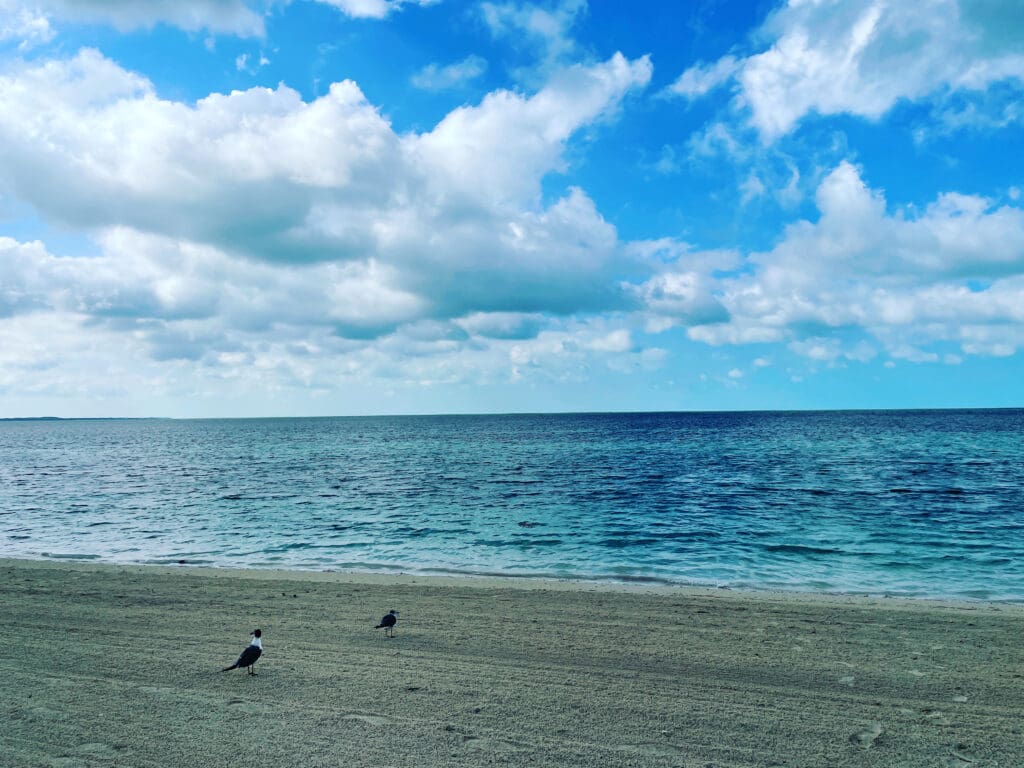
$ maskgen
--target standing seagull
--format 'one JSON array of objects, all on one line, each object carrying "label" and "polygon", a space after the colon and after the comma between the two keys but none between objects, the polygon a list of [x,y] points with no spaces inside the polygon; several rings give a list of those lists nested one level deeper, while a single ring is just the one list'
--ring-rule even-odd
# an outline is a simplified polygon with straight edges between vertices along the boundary
[{"label": "standing seagull", "polygon": [[380,623],[375,628],[377,629],[384,628],[386,637],[394,637],[394,628],[396,624],[398,615],[397,611],[392,609],[389,613],[382,618]]},{"label": "standing seagull", "polygon": [[262,652],[261,629],[255,629],[253,633],[253,638],[249,646],[244,649],[236,662],[232,665],[223,669],[222,671],[227,671],[239,668],[248,668],[249,675],[257,675],[253,670],[253,666],[260,657]]}]

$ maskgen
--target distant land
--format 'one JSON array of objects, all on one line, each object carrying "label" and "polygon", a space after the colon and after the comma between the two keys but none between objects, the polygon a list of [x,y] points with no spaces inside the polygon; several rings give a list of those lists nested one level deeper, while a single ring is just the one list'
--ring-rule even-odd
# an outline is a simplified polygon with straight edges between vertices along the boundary
[{"label": "distant land", "polygon": [[0,418],[0,421],[43,421],[66,420],[61,417],[47,416],[41,417],[10,417]]},{"label": "distant land", "polygon": [[87,420],[91,421],[114,420],[169,420],[168,417],[67,417],[45,416],[37,417],[0,417],[0,421],[4,422],[19,421],[74,421]]}]

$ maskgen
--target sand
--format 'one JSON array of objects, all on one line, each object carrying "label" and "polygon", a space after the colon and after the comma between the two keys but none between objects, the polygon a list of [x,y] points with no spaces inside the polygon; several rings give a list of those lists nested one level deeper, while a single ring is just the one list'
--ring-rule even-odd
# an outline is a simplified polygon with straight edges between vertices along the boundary
[{"label": "sand", "polygon": [[[696,766],[918,766],[963,768],[1024,765],[1024,607],[686,589],[641,590],[568,583],[112,566],[4,560],[0,562],[0,766],[259,766],[269,768],[335,766]],[[217,670],[233,662],[257,626],[263,630],[265,652],[253,676]],[[371,628],[392,607],[401,612],[394,640]]]}]

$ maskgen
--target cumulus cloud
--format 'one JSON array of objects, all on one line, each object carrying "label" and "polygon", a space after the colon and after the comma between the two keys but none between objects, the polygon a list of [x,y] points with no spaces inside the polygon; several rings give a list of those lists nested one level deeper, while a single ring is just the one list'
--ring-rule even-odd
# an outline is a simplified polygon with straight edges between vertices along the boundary
[{"label": "cumulus cloud", "polygon": [[[493,254],[483,262],[544,260],[549,271],[558,272],[559,262],[537,254],[561,233],[586,225],[579,242],[594,245],[609,238],[609,230],[581,190],[545,210],[539,207],[541,177],[563,167],[562,151],[577,129],[613,112],[625,93],[648,82],[651,66],[645,58],[630,62],[618,54],[600,65],[568,68],[532,97],[500,90],[487,96],[480,105],[458,108],[427,133],[399,136],[353,81],[333,83],[327,95],[308,103],[286,86],[212,95],[192,105],[159,99],[149,82],[88,49],[69,60],[29,66],[0,77],[0,169],[5,192],[32,205],[45,216],[79,227],[123,226],[212,245],[260,259],[294,262],[364,260],[373,254],[400,261],[464,259],[486,248]],[[560,257],[561,264],[594,258],[573,244]]]},{"label": "cumulus cloud", "polygon": [[901,208],[890,213],[883,194],[866,186],[857,167],[844,161],[823,180],[815,195],[820,216],[816,222],[800,221],[788,226],[779,244],[769,252],[750,255],[748,272],[723,278],[709,287],[730,317],[728,321],[689,328],[690,337],[716,345],[791,339],[791,350],[818,361],[868,360],[876,354],[873,344],[858,343],[844,346],[837,333],[858,328],[876,338],[892,355],[912,361],[937,360],[936,352],[917,349],[933,342],[957,342],[967,354],[1010,354],[1019,346],[1024,330],[1024,210],[974,196],[945,192],[922,211]]},{"label": "cumulus cloud", "polygon": [[[603,63],[566,68],[533,95],[501,91],[454,111],[428,132],[398,134],[353,82],[336,83],[325,96],[308,103],[286,86],[213,94],[192,104],[160,99],[149,81],[88,49],[67,60],[20,65],[0,78],[0,193],[32,206],[40,216],[92,233],[99,253],[83,256],[52,254],[43,243],[0,239],[0,335],[37,332],[44,317],[52,327],[79,328],[102,366],[119,338],[131,339],[129,354],[142,356],[131,386],[181,395],[181,387],[302,388],[306,391],[333,391],[340,381],[422,382],[584,375],[595,358],[619,357],[655,366],[660,355],[634,343],[625,324],[586,319],[636,303],[617,278],[626,263],[616,232],[581,188],[570,188],[560,199],[542,201],[540,180],[564,167],[563,152],[578,129],[612,117],[627,92],[647,85],[651,63],[617,55]],[[38,386],[66,394],[76,385],[71,363]],[[11,370],[26,371],[33,348],[26,343],[9,353]]]},{"label": "cumulus cloud", "polygon": [[1018,93],[1024,76],[1024,34],[1007,33],[1007,29],[1022,31],[1018,4],[1012,1],[991,3],[978,0],[930,0],[922,4],[889,3],[878,0],[857,0],[853,2],[811,2],[793,0],[770,17],[759,34],[771,41],[767,49],[739,60],[731,54],[710,65],[698,65],[684,72],[669,91],[690,98],[703,94],[733,76],[737,80],[740,103],[749,109],[751,122],[767,142],[791,131],[807,114],[851,114],[875,120],[900,101],[982,90],[999,81],[1013,82]]},{"label": "cumulus cloud", "polygon": [[[299,389],[307,396],[350,386],[376,387],[378,408],[381,388],[529,380],[558,381],[586,379],[593,363],[620,360],[621,370],[657,365],[663,355],[632,343],[629,331],[599,318],[561,318],[529,313],[474,313],[453,320],[422,318],[415,295],[391,295],[370,268],[351,269],[328,263],[289,267],[266,263],[248,263],[216,250],[121,229],[104,235],[100,256],[55,257],[40,244],[0,239],[0,391],[20,396],[117,401],[122,413],[128,397],[145,391],[147,399],[166,397],[244,397]],[[392,330],[385,338],[338,333],[338,328],[371,328],[389,323]]]}]

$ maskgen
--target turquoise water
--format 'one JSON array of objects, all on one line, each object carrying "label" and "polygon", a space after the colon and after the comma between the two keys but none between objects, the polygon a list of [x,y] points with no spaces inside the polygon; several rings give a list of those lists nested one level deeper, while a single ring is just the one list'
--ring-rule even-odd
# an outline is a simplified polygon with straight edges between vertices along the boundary
[{"label": "turquoise water", "polygon": [[509,575],[655,581],[721,586],[1023,601],[1024,597],[1024,410],[980,411],[536,415],[225,420],[0,421],[0,557],[91,559],[116,562]]}]

